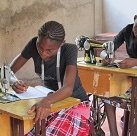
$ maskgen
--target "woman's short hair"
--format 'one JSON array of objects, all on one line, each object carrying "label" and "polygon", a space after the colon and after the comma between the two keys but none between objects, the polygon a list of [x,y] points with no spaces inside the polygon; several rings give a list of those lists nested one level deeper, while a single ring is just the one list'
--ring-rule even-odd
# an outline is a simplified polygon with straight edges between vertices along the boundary
[{"label": "woman's short hair", "polygon": [[65,31],[63,25],[55,21],[49,21],[47,22],[43,25],[41,27],[38,31],[38,36],[40,39],[43,38],[51,38],[49,39],[55,40],[59,42],[63,42],[65,37]]},{"label": "woman's short hair", "polygon": [[134,16],[134,22],[137,18],[137,15]]}]

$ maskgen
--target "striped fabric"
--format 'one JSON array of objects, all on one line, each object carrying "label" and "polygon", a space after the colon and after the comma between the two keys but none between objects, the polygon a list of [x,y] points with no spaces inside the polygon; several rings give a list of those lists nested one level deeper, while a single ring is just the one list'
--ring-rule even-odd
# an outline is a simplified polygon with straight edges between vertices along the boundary
[{"label": "striped fabric", "polygon": [[[68,109],[64,109],[59,112],[53,113],[49,116],[46,123],[48,125],[44,126],[46,127],[46,136],[89,136],[89,132],[90,134],[90,136],[93,136],[94,129],[93,128],[93,123],[91,119],[90,121],[90,106],[89,102],[81,102],[79,105],[72,107]],[[35,136],[35,128],[33,128],[29,133],[24,136]]]}]

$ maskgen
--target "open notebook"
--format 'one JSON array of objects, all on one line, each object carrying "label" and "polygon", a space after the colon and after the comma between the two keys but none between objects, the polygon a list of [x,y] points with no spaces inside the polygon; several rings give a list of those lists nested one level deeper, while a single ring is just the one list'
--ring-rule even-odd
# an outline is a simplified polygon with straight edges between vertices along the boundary
[{"label": "open notebook", "polygon": [[21,93],[12,92],[11,94],[16,96],[21,99],[30,99],[44,97],[48,95],[49,93],[53,93],[54,91],[43,86],[37,86],[33,87],[29,86],[27,90],[25,91],[27,92]]}]

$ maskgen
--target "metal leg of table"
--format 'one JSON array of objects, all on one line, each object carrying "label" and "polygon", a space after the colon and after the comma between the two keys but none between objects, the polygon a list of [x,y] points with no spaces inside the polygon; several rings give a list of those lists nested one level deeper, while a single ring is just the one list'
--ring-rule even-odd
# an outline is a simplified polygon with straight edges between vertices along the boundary
[{"label": "metal leg of table", "polygon": [[[20,120],[12,117],[10,118],[11,122],[11,136],[24,136],[24,124],[23,120]],[[46,134],[46,128],[45,119],[43,119],[40,124],[39,120],[35,125],[35,136],[45,136]]]},{"label": "metal leg of table", "polygon": [[130,111],[125,110],[124,113],[124,124],[122,132],[122,136],[128,136],[129,130],[129,117]]},{"label": "metal leg of table", "polygon": [[131,102],[131,106],[130,121],[130,135],[132,136],[136,136],[137,134],[137,77],[132,77],[132,91]]},{"label": "metal leg of table", "polygon": [[44,119],[40,122],[38,121],[35,125],[35,136],[45,136],[46,134],[46,128],[45,119]]},{"label": "metal leg of table", "polygon": [[93,112],[92,110],[94,122],[94,127],[96,132],[96,136],[105,136],[105,134],[103,130],[101,129],[102,123],[105,121],[103,121],[105,117],[104,113],[100,113],[103,112],[101,110],[102,108],[100,104],[98,103],[100,103],[99,100],[100,98],[99,97],[94,95],[93,98]]},{"label": "metal leg of table", "polygon": [[10,118],[11,122],[11,136],[24,136],[24,124],[23,120],[20,120],[12,117]]}]

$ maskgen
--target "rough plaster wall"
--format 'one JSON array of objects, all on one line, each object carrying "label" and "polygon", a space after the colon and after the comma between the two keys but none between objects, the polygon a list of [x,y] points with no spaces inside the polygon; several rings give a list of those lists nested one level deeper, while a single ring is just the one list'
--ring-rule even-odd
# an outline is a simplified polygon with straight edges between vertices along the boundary
[{"label": "rough plaster wall", "polygon": [[94,28],[94,33],[95,35],[101,33],[102,33],[102,18],[103,20],[102,13],[103,15],[102,10],[102,0],[95,0],[94,3],[95,7],[94,5],[94,21],[95,19]]},{"label": "rough plaster wall", "polygon": [[[0,36],[3,36],[0,40],[1,44],[0,45],[0,60],[1,64],[3,62],[3,58],[5,58],[7,62],[10,62],[23,48],[30,38],[36,35],[37,35],[37,31],[40,26],[45,22],[49,20],[56,20],[63,24],[66,30],[66,40],[69,42],[74,42],[75,37],[82,34],[88,36],[93,36],[94,32],[94,17],[93,13],[94,8],[93,4],[93,0],[42,0],[36,1],[38,0],[26,0],[22,1],[16,0],[6,0],[4,1],[0,1],[0,17],[2,18],[0,21]],[[30,62],[26,65],[17,73],[19,77],[24,78],[30,78],[35,77],[33,66],[31,59]]]}]

